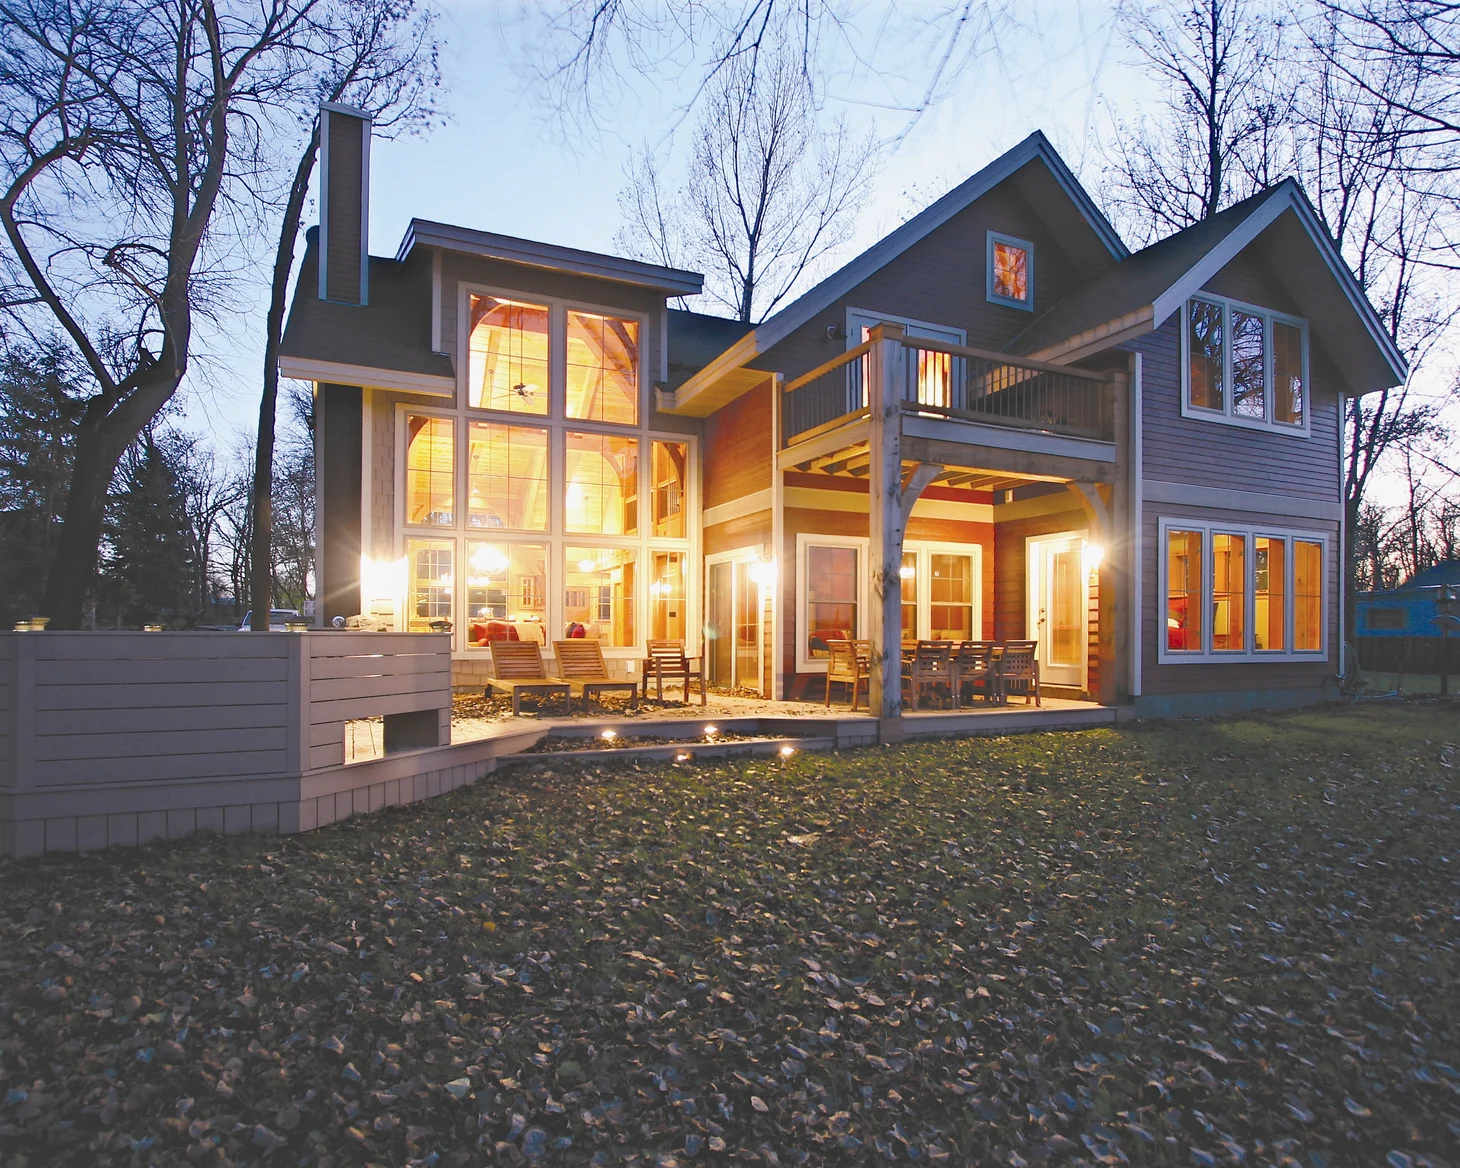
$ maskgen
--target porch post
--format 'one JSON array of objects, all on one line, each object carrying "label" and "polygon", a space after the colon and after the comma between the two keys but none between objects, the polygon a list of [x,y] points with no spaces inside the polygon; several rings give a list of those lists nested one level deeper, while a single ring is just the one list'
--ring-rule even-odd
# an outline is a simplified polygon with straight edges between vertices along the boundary
[{"label": "porch post", "polygon": [[871,599],[869,705],[879,720],[879,741],[886,743],[902,741],[901,704],[901,566],[904,523],[902,500],[901,405],[905,365],[902,325],[883,324],[872,327],[867,396],[869,411],[869,530]]}]

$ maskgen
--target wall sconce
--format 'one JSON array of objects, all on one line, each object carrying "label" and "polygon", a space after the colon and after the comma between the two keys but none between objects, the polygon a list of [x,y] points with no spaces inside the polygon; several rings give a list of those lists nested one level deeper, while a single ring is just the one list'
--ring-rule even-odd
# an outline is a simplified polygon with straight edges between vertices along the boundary
[{"label": "wall sconce", "polygon": [[904,564],[899,571],[899,578],[905,580],[914,579],[916,575],[916,570],[914,566]]},{"label": "wall sconce", "polygon": [[774,559],[762,559],[752,564],[748,570],[748,574],[751,581],[763,589],[772,587],[776,581],[777,573],[776,565]]},{"label": "wall sconce", "polygon": [[1099,568],[1103,560],[1104,549],[1101,545],[1092,543],[1085,543],[1082,548],[1082,559],[1084,570],[1089,574],[1095,573]]}]

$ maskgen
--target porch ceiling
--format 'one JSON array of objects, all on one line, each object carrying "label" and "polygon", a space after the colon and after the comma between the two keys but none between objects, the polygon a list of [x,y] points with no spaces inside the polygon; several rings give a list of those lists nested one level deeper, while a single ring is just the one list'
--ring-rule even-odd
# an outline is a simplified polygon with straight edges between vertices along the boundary
[{"label": "porch ceiling", "polygon": [[[955,466],[947,466],[928,484],[956,487],[979,491],[994,491],[1008,489],[1037,482],[1061,482],[1068,481],[1058,476],[1014,473],[986,468]],[[870,473],[870,451],[867,443],[863,440],[828,454],[822,454],[782,468],[839,478],[866,479]],[[904,477],[918,462],[904,460]]]}]

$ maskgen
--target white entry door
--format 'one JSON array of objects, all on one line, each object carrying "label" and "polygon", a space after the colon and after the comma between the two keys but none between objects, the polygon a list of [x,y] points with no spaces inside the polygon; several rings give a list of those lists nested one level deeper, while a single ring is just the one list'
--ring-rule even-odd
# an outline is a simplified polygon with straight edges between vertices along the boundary
[{"label": "white entry door", "polygon": [[1083,538],[1078,534],[1066,533],[1061,535],[1028,540],[1028,637],[1037,641],[1041,682],[1084,689],[1086,685],[1086,662],[1088,631],[1088,595],[1083,564]]}]

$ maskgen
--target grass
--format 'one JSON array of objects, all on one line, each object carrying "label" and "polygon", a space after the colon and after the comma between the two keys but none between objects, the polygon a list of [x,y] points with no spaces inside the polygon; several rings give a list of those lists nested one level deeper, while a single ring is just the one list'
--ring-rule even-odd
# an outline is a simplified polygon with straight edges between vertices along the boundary
[{"label": "grass", "polygon": [[697,765],[548,764],[512,769],[450,797],[291,838],[210,838],[84,858],[0,866],[0,1164],[542,1164],[847,1163],[1448,1164],[1460,1137],[1460,1006],[1456,950],[1459,727],[1453,704],[1385,703],[1285,714]]},{"label": "grass", "polygon": [[[1440,674],[1377,672],[1364,670],[1364,679],[1369,692],[1397,692],[1405,696],[1431,696],[1440,694]],[[1460,695],[1460,669],[1449,677],[1449,690],[1452,695]]]}]

